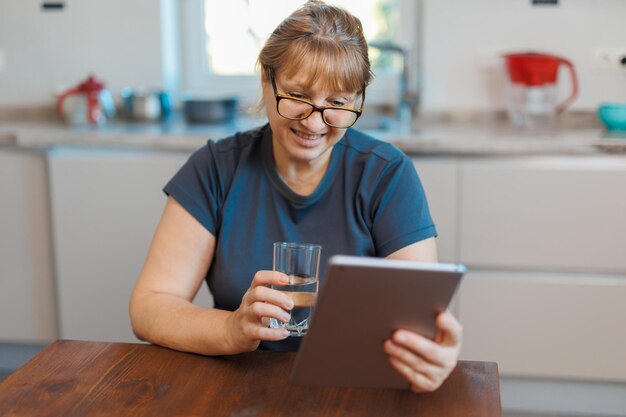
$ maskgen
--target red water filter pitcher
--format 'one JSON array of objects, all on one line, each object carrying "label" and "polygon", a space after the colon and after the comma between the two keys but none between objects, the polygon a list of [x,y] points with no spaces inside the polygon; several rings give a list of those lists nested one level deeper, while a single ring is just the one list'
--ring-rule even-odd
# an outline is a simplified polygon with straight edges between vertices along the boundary
[{"label": "red water filter pitcher", "polygon": [[[578,93],[578,83],[575,69],[571,61],[561,57],[533,52],[513,53],[504,55],[509,82],[508,87],[508,108],[510,117],[514,124],[521,127],[534,129],[539,128],[549,128],[554,125],[555,117],[569,107],[575,100]],[[568,70],[571,82],[570,91],[565,99],[559,101],[557,86],[559,70],[562,65]]]}]

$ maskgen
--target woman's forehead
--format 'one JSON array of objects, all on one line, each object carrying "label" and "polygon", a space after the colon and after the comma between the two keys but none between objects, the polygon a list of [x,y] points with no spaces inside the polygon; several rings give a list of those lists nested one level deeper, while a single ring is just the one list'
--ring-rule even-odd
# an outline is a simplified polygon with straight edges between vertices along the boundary
[{"label": "woman's forehead", "polygon": [[321,90],[339,92],[345,92],[340,82],[331,79],[332,77],[325,76],[317,72],[304,69],[306,70],[294,71],[286,71],[279,73],[280,82],[289,86],[289,87],[310,90]]}]

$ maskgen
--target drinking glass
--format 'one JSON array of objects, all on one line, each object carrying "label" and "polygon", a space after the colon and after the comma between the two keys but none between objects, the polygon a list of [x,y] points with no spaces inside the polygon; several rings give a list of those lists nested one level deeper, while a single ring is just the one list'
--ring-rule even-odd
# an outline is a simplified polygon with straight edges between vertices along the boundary
[{"label": "drinking glass", "polygon": [[294,301],[294,306],[290,313],[292,318],[287,322],[282,322],[270,317],[270,328],[285,328],[291,336],[303,336],[307,332],[318,294],[318,278],[321,249],[320,245],[306,243],[276,242],[274,246],[274,270],[286,274],[289,278],[289,282],[285,285],[271,285],[270,287],[278,290],[288,295]]}]

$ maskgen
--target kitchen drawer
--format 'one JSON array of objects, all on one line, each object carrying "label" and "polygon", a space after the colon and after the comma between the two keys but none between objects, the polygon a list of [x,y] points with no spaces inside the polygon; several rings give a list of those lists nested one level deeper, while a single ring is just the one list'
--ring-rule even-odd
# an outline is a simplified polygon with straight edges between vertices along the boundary
[{"label": "kitchen drawer", "polygon": [[626,276],[498,271],[471,271],[465,277],[460,288],[460,319],[464,328],[464,337],[461,358],[469,360],[497,361],[502,375],[541,378],[626,381]]},{"label": "kitchen drawer", "polygon": [[460,257],[462,262],[475,266],[548,270],[580,270],[608,272],[626,272],[626,158],[567,157],[561,158],[480,159],[464,162],[461,176],[460,219]]},{"label": "kitchen drawer", "polygon": [[458,164],[455,159],[443,159],[428,157],[415,157],[413,161],[427,196],[430,210],[438,232],[437,243],[440,261],[453,262],[458,259],[456,247],[457,239]]}]

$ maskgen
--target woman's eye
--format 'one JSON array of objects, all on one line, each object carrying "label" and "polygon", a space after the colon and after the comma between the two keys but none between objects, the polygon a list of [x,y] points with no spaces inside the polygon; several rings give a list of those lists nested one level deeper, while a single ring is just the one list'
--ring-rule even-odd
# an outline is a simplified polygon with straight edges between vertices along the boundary
[{"label": "woman's eye", "polygon": [[295,92],[290,92],[292,93],[288,93],[290,97],[298,98],[300,99],[304,99],[306,98],[303,94]]},{"label": "woman's eye", "polygon": [[341,100],[335,100],[330,102],[330,105],[336,107],[342,107],[346,106],[346,102]]}]

